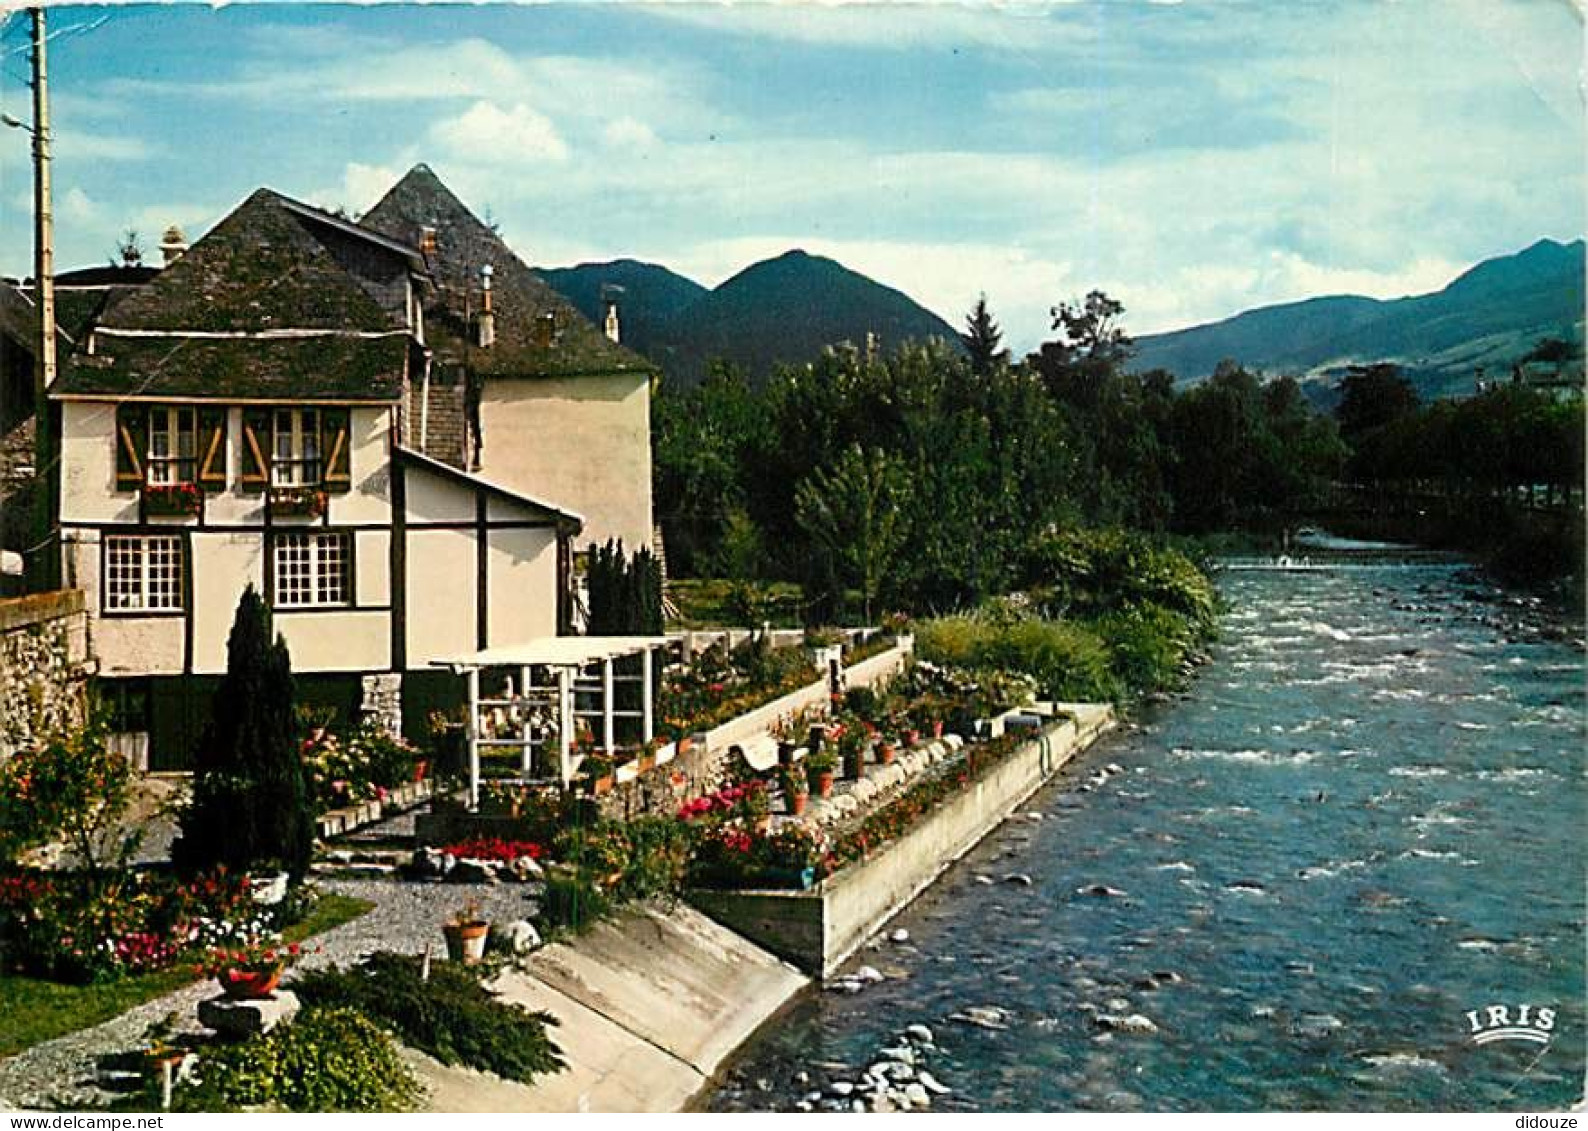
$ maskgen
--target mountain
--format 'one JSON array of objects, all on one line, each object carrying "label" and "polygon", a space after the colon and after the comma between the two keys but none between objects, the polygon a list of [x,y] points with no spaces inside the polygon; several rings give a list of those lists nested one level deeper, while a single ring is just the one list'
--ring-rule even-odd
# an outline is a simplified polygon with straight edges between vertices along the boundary
[{"label": "mountain", "polygon": [[543,279],[598,326],[604,324],[603,290],[608,287],[622,288],[615,296],[619,307],[620,329],[623,343],[647,356],[660,341],[665,329],[676,316],[709,293],[705,286],[661,266],[627,258],[603,263],[587,263],[568,268],[538,269]]},{"label": "mountain", "polygon": [[828,258],[793,249],[777,257],[756,263],[709,291],[663,267],[628,260],[541,271],[542,277],[585,313],[599,321],[601,285],[614,283],[626,288],[618,300],[624,342],[660,365],[670,379],[689,386],[703,378],[711,361],[721,358],[742,366],[753,377],[765,376],[778,363],[804,363],[816,358],[824,347],[845,341],[863,345],[869,332],[890,349],[906,341],[940,337],[959,347],[955,328],[898,290],[883,285]]},{"label": "mountain", "polygon": [[1545,238],[1516,254],[1482,261],[1438,292],[1386,301],[1356,296],[1332,296],[1254,309],[1214,323],[1138,338],[1134,367],[1141,371],[1163,367],[1187,385],[1209,376],[1220,360],[1231,358],[1251,369],[1273,374],[1284,373],[1332,385],[1350,364],[1390,361],[1399,364],[1425,398],[1470,393],[1478,366],[1492,377],[1501,377],[1543,337],[1583,341],[1585,246],[1583,239],[1565,245]]}]

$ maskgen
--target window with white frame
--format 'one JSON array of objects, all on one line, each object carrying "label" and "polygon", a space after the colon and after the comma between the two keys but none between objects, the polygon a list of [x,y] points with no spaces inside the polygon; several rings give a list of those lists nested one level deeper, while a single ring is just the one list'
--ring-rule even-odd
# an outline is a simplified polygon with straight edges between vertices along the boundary
[{"label": "window with white frame", "polygon": [[150,410],[147,461],[147,483],[154,485],[169,485],[194,482],[196,478],[196,411],[191,408],[158,406]]},{"label": "window with white frame", "polygon": [[320,414],[317,409],[279,409],[274,412],[271,475],[272,485],[287,487],[318,486],[322,477],[321,454]]},{"label": "window with white frame", "polygon": [[275,603],[277,607],[343,606],[351,602],[350,570],[350,536],[345,532],[305,532],[279,535],[274,539]]},{"label": "window with white frame", "polygon": [[181,611],[183,607],[183,545],[180,536],[159,535],[139,536],[114,535],[105,537],[105,604],[107,611]]}]

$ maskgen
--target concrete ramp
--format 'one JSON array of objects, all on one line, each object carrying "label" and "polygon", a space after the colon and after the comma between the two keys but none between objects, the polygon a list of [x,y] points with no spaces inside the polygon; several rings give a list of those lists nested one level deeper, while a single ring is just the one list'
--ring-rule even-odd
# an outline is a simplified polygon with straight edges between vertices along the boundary
[{"label": "concrete ramp", "polygon": [[569,1065],[567,1070],[525,1087],[470,1071],[447,1068],[425,1058],[415,1064],[431,1090],[433,1111],[594,1112],[664,1112],[681,1110],[718,1070],[724,1060],[808,981],[793,968],[684,904],[633,907],[567,943],[553,944],[536,953],[526,971],[506,972],[495,985],[505,999],[551,1013],[560,1023],[551,1033]]}]

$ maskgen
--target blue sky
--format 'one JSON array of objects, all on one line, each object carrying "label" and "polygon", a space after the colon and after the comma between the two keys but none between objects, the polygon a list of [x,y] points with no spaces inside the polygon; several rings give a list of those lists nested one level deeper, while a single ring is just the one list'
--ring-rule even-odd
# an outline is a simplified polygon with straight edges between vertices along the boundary
[{"label": "blue sky", "polygon": [[[123,229],[137,229],[150,251],[172,221],[196,236],[259,185],[359,213],[411,164],[425,160],[478,212],[488,209],[525,260],[546,267],[625,255],[660,262],[712,286],[755,260],[797,246],[828,255],[911,294],[956,324],[982,290],[1016,348],[1031,348],[1048,333],[1048,307],[1100,286],[1125,302],[1127,327],[1138,334],[1220,317],[1250,306],[1326,293],[1405,294],[1437,288],[1476,259],[1584,232],[1583,26],[1571,0],[1421,0],[1321,3],[1110,2],[1045,5],[580,4],[346,7],[298,5],[55,7],[50,18],[59,265],[105,263]],[[26,134],[0,130],[0,271],[26,274],[32,258]],[[26,16],[14,12],[4,23],[0,106],[28,119]]]}]

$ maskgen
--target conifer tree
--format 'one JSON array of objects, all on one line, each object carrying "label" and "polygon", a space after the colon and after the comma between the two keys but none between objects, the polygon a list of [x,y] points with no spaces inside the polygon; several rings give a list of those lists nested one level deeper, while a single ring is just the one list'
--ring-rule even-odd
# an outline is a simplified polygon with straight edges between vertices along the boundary
[{"label": "conifer tree", "polygon": [[237,872],[279,866],[299,880],[306,873],[312,848],[313,828],[299,748],[290,657],[284,640],[278,636],[272,644],[269,608],[250,584],[241,597],[229,638],[227,672],[215,695],[211,717],[197,755],[193,799],[182,816],[180,839],[173,845],[172,858],[179,870],[190,873],[223,865]]},{"label": "conifer tree", "polygon": [[987,376],[995,367],[1008,362],[1009,352],[1001,347],[1001,330],[989,311],[985,294],[982,294],[968,316],[966,323],[967,331],[960,336],[969,354],[972,370],[979,377]]}]

